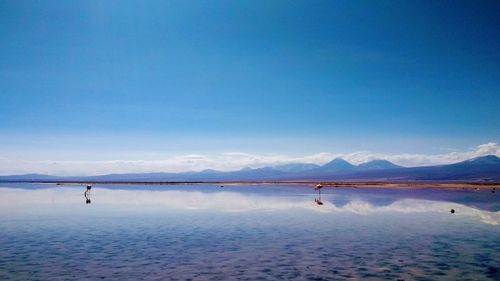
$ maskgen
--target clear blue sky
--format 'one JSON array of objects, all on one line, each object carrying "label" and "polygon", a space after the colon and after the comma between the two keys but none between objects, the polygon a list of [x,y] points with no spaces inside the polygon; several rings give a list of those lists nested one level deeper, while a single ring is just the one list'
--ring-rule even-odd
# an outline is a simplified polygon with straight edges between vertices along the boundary
[{"label": "clear blue sky", "polygon": [[100,150],[184,152],[220,152],[234,150],[289,153],[366,150],[426,153],[449,147],[460,149],[500,140],[500,1],[21,1],[0,1],[0,151],[56,152],[64,148],[84,154]]}]

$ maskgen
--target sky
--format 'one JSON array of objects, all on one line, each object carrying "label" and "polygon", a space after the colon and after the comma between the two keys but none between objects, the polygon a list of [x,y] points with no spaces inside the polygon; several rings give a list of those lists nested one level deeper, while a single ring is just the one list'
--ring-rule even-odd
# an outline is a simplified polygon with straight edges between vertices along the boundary
[{"label": "sky", "polygon": [[[500,1],[72,1],[6,1],[0,1],[0,174],[39,172],[66,175],[102,174],[110,172],[197,170],[207,168],[235,169],[291,161],[325,162],[330,157],[342,156],[357,162],[379,157],[412,166],[450,162],[491,149],[499,156],[500,128]],[[226,155],[245,155],[251,159],[281,159],[252,162],[236,160]],[[413,160],[401,160],[400,155],[414,155]],[[366,155],[362,158],[351,159],[349,155]],[[117,167],[116,162],[135,164]]]}]

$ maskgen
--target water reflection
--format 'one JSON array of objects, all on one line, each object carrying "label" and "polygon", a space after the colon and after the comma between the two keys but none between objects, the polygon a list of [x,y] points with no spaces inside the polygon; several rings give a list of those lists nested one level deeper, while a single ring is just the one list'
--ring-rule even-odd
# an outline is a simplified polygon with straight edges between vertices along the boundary
[{"label": "water reflection", "polygon": [[[20,188],[0,188],[0,280],[99,280],[150,280],[169,276],[178,280],[198,279],[217,280],[225,279],[264,280],[291,279],[310,280],[498,280],[500,217],[498,196],[487,190],[476,192],[442,190],[340,189],[323,188],[316,192],[309,186],[233,186],[203,185],[153,186],[139,185],[91,187],[91,191],[80,185],[45,185],[31,186],[25,185]],[[83,190],[86,203],[91,193],[96,202],[81,204]]]},{"label": "water reflection", "polygon": [[[139,211],[145,207],[153,207],[161,209],[206,210],[221,212],[250,212],[300,210],[325,213],[349,213],[361,216],[391,214],[413,214],[422,213],[451,215],[449,210],[453,210],[453,216],[459,216],[475,218],[484,223],[492,225],[500,225],[500,211],[492,211],[482,210],[462,204],[450,202],[415,199],[399,199],[393,202],[383,205],[371,203],[371,199],[354,196],[343,204],[335,204],[336,194],[324,194],[322,199],[321,189],[318,190],[318,198],[314,197],[314,203],[310,201],[313,194],[293,194],[289,196],[281,195],[277,196],[225,191],[208,193],[196,191],[165,190],[161,191],[139,190],[116,190],[97,188],[100,206],[115,208],[119,206],[125,206],[129,209],[135,208]],[[11,188],[1,188],[0,208],[1,212],[38,205],[63,206],[81,204],[78,195],[82,190],[71,187],[47,189],[30,190]],[[91,204],[90,189],[85,192],[86,204]]]},{"label": "water reflection", "polygon": [[91,185],[87,185],[86,190],[84,193],[84,196],[86,200],[85,199],[86,204],[90,204],[91,203],[90,192],[92,187]]},{"label": "water reflection", "polygon": [[84,195],[85,199],[85,203],[88,204],[92,203],[91,202],[90,193],[85,192]]},{"label": "water reflection", "polygon": [[321,195],[320,193],[319,198],[315,198],[314,202],[318,205],[323,205],[323,202],[321,200]]},{"label": "water reflection", "polygon": [[318,184],[317,186],[316,184],[315,190],[318,191],[318,198],[315,198],[314,201],[317,205],[323,205],[323,202],[321,200],[321,189],[324,187],[320,184]]}]

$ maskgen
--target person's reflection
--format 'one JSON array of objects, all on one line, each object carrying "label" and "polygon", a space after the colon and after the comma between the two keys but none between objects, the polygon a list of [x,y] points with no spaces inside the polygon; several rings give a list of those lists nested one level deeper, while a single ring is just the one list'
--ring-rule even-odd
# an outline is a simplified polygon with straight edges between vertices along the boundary
[{"label": "person's reflection", "polygon": [[318,192],[319,198],[315,198],[314,202],[318,205],[323,205],[323,202],[321,200],[321,189],[324,187],[320,184],[319,184],[315,187],[315,190],[319,191]]},{"label": "person's reflection", "polygon": [[88,185],[85,192],[84,193],[85,200],[86,204],[91,204],[91,200],[90,195],[91,186],[89,185]]}]

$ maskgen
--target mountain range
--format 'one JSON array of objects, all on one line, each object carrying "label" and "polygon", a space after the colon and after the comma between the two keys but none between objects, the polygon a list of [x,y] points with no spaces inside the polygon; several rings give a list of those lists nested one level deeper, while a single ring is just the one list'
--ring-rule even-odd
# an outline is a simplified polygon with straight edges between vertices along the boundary
[{"label": "mountain range", "polygon": [[293,163],[277,166],[252,169],[246,168],[236,171],[225,171],[207,170],[196,172],[168,173],[166,172],[144,173],[111,174],[96,176],[64,177],[35,174],[0,176],[0,181],[137,181],[334,181],[338,180],[347,181],[457,181],[480,182],[500,182],[500,158],[494,155],[487,155],[452,164],[444,165],[417,167],[403,167],[386,160],[374,160],[358,165],[354,165],[338,157],[323,165],[304,163]]}]

